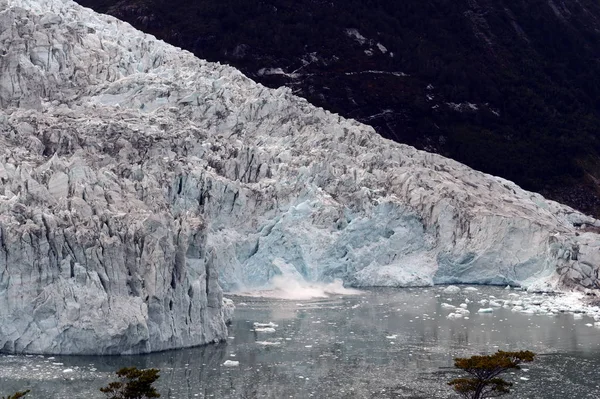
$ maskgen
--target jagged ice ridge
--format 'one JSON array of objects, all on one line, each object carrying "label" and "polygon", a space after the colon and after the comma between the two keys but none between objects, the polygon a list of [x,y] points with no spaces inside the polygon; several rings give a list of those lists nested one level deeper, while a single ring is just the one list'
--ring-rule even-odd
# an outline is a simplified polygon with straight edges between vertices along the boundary
[{"label": "jagged ice ridge", "polygon": [[68,0],[0,0],[0,350],[9,352],[89,354],[140,353],[208,343],[226,338],[225,319],[231,317],[231,303],[223,303],[221,287],[229,291],[265,288],[276,274],[311,281],[341,280],[354,286],[419,286],[444,283],[515,284],[540,289],[599,289],[600,236],[594,232],[600,222],[499,178],[480,173],[454,161],[380,138],[371,128],[314,107],[284,88],[271,90],[253,82],[231,67],[203,61],[113,18],[96,14]]}]

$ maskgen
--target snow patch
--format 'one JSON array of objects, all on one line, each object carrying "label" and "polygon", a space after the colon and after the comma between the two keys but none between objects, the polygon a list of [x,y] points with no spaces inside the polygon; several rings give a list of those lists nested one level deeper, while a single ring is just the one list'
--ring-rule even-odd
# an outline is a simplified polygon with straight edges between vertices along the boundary
[{"label": "snow patch", "polygon": [[361,34],[357,29],[350,28],[345,30],[346,35],[351,38],[358,42],[361,45],[363,45],[369,40]]}]

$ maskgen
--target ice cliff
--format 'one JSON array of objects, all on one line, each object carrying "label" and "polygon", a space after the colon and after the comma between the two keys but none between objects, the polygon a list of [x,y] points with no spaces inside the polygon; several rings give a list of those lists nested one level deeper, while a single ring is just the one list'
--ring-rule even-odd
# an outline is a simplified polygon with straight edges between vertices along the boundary
[{"label": "ice cliff", "polygon": [[275,275],[311,281],[341,280],[356,286],[401,286],[456,282],[524,285],[542,289],[600,288],[600,222],[501,179],[478,172],[454,161],[382,139],[368,127],[316,108],[284,89],[269,90],[253,82],[232,68],[200,60],[110,17],[99,15],[68,0],[0,0],[0,350],[8,352],[52,353],[138,353],[201,344],[224,338],[231,305],[223,302],[221,290],[264,288]]}]

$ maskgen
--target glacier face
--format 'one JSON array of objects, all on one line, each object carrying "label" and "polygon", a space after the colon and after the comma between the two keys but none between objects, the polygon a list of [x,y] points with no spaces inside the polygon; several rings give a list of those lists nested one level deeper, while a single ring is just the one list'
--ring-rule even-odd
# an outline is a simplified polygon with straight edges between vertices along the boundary
[{"label": "glacier face", "polygon": [[371,128],[316,108],[284,89],[269,90],[253,82],[232,68],[207,62],[141,33],[114,18],[99,15],[68,0],[0,0],[0,351],[50,353],[138,353],[206,343],[226,337],[225,319],[230,317],[230,303],[223,304],[221,287],[229,291],[265,288],[274,275],[319,282],[338,278],[356,286],[419,286],[443,283],[520,284],[538,289],[599,288],[600,222],[501,179],[478,172],[454,161],[382,139]]}]

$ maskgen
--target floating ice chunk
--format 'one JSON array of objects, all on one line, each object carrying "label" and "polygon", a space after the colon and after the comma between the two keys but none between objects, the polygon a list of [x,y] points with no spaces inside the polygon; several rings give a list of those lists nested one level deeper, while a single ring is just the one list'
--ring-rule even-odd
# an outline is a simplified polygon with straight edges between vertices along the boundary
[{"label": "floating ice chunk", "polygon": [[600,322],[595,322],[594,325],[594,327],[600,328]]},{"label": "floating ice chunk", "polygon": [[533,308],[527,308],[522,310],[522,313],[527,314],[535,314],[536,312],[537,311]]},{"label": "floating ice chunk", "polygon": [[495,301],[490,301],[489,304],[489,306],[494,307],[502,307],[503,304],[501,302]]},{"label": "floating ice chunk", "polygon": [[68,369],[65,369],[61,372],[66,373],[70,373],[74,372],[74,370],[70,368],[66,368]]},{"label": "floating ice chunk", "polygon": [[235,304],[234,304],[233,300],[232,300],[228,298],[223,298],[222,300],[223,312],[223,317],[226,324],[230,324],[232,321],[235,308]]},{"label": "floating ice chunk", "polygon": [[523,307],[521,306],[514,306],[511,310],[514,312],[522,311],[523,309]]},{"label": "floating ice chunk", "polygon": [[441,306],[442,308],[447,309],[454,309],[457,308],[453,305],[446,303],[442,303]]},{"label": "floating ice chunk", "polygon": [[274,333],[276,330],[274,328],[270,327],[264,327],[262,328],[254,328],[254,331],[257,332],[270,333]]},{"label": "floating ice chunk", "polygon": [[281,342],[273,341],[258,341],[256,342],[258,345],[267,346],[276,346],[281,345]]},{"label": "floating ice chunk", "polygon": [[593,324],[591,323],[586,323],[585,325],[589,327],[593,327]]},{"label": "floating ice chunk", "polygon": [[446,316],[447,319],[458,319],[463,318],[463,315],[459,313],[451,313]]},{"label": "floating ice chunk", "polygon": [[228,367],[235,367],[239,366],[239,361],[227,360],[223,363],[223,366]]},{"label": "floating ice chunk", "polygon": [[458,314],[466,315],[470,314],[470,311],[466,309],[461,308],[457,308],[455,311],[455,313],[460,313]]},{"label": "floating ice chunk", "polygon": [[582,319],[583,317],[583,315],[579,313],[575,313],[574,315],[573,313],[573,318],[576,319]]},{"label": "floating ice chunk", "polygon": [[520,377],[520,380],[527,381],[529,381],[529,378],[525,377]]},{"label": "floating ice chunk", "polygon": [[478,302],[479,304],[484,306],[488,304],[489,302],[489,300],[485,299],[483,299]]},{"label": "floating ice chunk", "polygon": [[459,305],[460,308],[467,309],[468,306],[467,303],[463,303]]},{"label": "floating ice chunk", "polygon": [[461,288],[457,286],[451,285],[449,286],[448,286],[442,291],[446,294],[455,294],[460,292],[461,290]]},{"label": "floating ice chunk", "polygon": [[393,334],[395,335],[386,336],[387,339],[395,339],[397,338],[397,334]]},{"label": "floating ice chunk", "polygon": [[509,285],[508,284],[505,288],[505,290],[511,290],[511,286]]},{"label": "floating ice chunk", "polygon": [[493,312],[493,308],[482,308],[478,310],[478,313],[491,313]]},{"label": "floating ice chunk", "polygon": [[477,288],[473,287],[465,287],[463,290],[467,292],[473,292],[480,291]]},{"label": "floating ice chunk", "polygon": [[278,325],[272,322],[265,323],[255,322],[253,324],[256,329],[256,327],[260,328],[269,327],[273,328],[278,327]]}]

